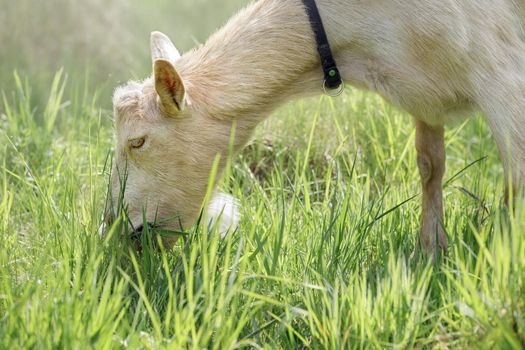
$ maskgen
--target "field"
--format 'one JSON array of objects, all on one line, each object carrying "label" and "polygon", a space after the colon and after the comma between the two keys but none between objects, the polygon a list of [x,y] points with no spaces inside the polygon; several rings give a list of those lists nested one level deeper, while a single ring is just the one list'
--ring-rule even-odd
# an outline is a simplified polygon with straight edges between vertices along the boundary
[{"label": "field", "polygon": [[[217,10],[212,0],[165,0],[153,2],[114,1],[109,13],[100,10],[104,1],[68,2],[64,0],[45,2],[0,0],[0,19],[14,27],[10,41],[0,36],[0,85],[2,96],[0,107],[0,349],[38,348],[223,349],[235,348],[298,349],[394,348],[441,349],[454,348],[521,349],[525,343],[525,207],[520,199],[510,211],[503,203],[503,172],[497,149],[481,116],[447,127],[447,171],[444,184],[446,228],[450,244],[450,254],[438,264],[415,258],[420,204],[420,191],[411,118],[374,95],[349,88],[338,100],[325,97],[296,101],[279,110],[259,127],[250,145],[232,160],[219,187],[240,199],[242,218],[239,229],[224,240],[204,227],[197,227],[172,250],[155,249],[155,236],[143,238],[144,250],[138,255],[116,227],[105,237],[98,236],[106,194],[113,136],[110,100],[112,88],[129,78],[149,75],[148,34],[153,28],[168,32],[184,51],[201,41],[246,1],[227,1]],[[56,29],[54,6],[69,3],[63,25],[71,30]],[[28,24],[15,21],[20,17],[34,18],[41,34],[34,34]],[[175,25],[167,15],[174,2]],[[93,16],[73,17],[84,11],[93,11]],[[142,13],[150,13],[149,17],[137,23]]]}]

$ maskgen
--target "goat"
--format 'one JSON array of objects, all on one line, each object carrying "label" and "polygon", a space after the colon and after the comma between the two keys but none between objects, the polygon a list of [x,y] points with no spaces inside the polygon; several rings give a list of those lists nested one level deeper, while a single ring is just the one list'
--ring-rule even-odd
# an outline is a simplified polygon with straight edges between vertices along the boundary
[{"label": "goat", "polygon": [[[322,93],[323,77],[313,32],[302,0],[259,0],[241,11],[203,45],[181,56],[168,37],[158,32],[151,33],[151,51],[153,63],[153,76],[141,82],[131,82],[115,90],[114,101],[117,146],[115,155],[116,173],[126,172],[125,202],[131,224],[140,225],[144,212],[147,220],[163,219],[165,227],[191,226],[201,210],[214,160],[220,154],[219,174],[225,166],[233,124],[235,128],[234,150],[238,151],[246,144],[255,127],[279,106],[294,98]],[[410,113],[415,121],[417,160],[422,186],[422,205],[420,245],[430,257],[447,250],[447,239],[443,226],[442,179],[445,169],[444,125],[471,111],[482,111],[499,147],[508,178],[512,177],[515,190],[521,185],[525,172],[525,0],[317,0],[318,5],[335,58],[345,82],[355,87],[374,91],[392,104]],[[112,180],[113,196],[118,196],[122,177],[115,175]]]}]

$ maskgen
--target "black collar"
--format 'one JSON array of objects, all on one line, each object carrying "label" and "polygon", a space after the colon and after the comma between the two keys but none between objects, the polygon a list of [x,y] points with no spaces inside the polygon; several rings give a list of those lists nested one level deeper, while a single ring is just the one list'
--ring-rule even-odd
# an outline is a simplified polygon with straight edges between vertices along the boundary
[{"label": "black collar", "polygon": [[317,46],[321,61],[322,68],[324,73],[324,87],[325,91],[328,89],[339,89],[338,94],[343,90],[343,82],[335,61],[333,57],[329,42],[326,34],[318,8],[316,4],[315,0],[303,0],[307,12],[309,17],[310,23],[316,38]]}]

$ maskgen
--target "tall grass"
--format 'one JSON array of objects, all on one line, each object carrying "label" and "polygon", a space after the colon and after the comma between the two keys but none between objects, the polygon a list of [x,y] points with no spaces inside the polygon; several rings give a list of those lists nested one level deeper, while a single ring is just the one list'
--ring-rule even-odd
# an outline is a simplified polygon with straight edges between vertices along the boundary
[{"label": "tall grass", "polygon": [[152,249],[156,237],[144,237],[142,253],[135,253],[116,227],[105,238],[98,235],[106,187],[105,169],[112,138],[108,112],[98,110],[98,101],[79,98],[66,101],[62,91],[69,89],[62,72],[53,79],[45,108],[38,108],[32,100],[29,80],[16,76],[12,99],[4,99],[0,121],[0,285],[0,348],[211,348],[305,348],[320,349],[371,348],[521,348],[525,341],[524,295],[525,279],[525,208],[520,201],[512,214],[502,206],[502,171],[495,147],[485,125],[478,117],[447,130],[446,228],[451,244],[450,254],[440,266],[413,259],[419,216],[419,180],[415,165],[414,132],[408,117],[371,95],[349,90],[339,101],[325,98],[299,101],[280,110],[259,129],[254,142],[234,160],[220,186],[240,198],[244,216],[238,231],[221,241],[216,233],[197,227],[171,251]]}]

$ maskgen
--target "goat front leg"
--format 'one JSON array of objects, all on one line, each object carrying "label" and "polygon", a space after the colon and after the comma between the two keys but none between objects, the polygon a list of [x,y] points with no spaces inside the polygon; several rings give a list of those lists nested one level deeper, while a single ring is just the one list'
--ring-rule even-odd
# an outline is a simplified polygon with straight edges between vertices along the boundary
[{"label": "goat front leg", "polygon": [[433,127],[421,121],[416,120],[416,138],[417,162],[421,179],[422,189],[422,201],[421,228],[419,242],[419,247],[429,256],[435,259],[440,249],[446,254],[448,246],[443,224],[443,207],[442,180],[445,170],[445,165],[444,128],[441,126]]}]

